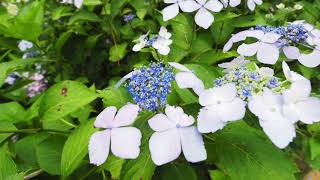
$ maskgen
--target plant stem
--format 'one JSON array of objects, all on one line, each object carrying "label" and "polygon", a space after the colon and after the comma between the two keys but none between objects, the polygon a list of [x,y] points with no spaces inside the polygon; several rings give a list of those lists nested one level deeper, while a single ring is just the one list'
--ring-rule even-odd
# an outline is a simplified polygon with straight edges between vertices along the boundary
[{"label": "plant stem", "polygon": [[0,130],[0,134],[3,133],[30,133],[45,132],[49,132],[64,133],[69,133],[69,131],[65,131],[50,129],[46,129],[38,128],[36,129],[27,129],[11,130]]},{"label": "plant stem", "polygon": [[38,170],[24,177],[24,180],[29,180],[43,173],[44,171],[41,169]]}]

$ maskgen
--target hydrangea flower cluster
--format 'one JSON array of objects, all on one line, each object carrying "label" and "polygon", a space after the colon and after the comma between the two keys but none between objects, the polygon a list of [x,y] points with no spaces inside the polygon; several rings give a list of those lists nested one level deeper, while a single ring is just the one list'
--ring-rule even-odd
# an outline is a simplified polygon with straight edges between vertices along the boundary
[{"label": "hydrangea flower cluster", "polygon": [[[192,12],[197,11],[197,12],[195,16],[195,20],[196,24],[205,29],[207,29],[211,26],[214,21],[214,17],[211,12],[220,12],[224,7],[228,7],[229,6],[234,7],[238,6],[241,2],[241,0],[221,0],[223,1],[215,0],[164,0],[165,3],[169,4],[171,4],[162,10],[163,18],[164,21],[167,21],[177,16],[179,12],[179,8],[180,9],[184,12]],[[252,11],[255,9],[256,5],[260,5],[263,3],[262,0],[247,0],[247,4],[249,9]]]},{"label": "hydrangea flower cluster", "polygon": [[153,63],[148,67],[142,67],[139,69],[134,71],[127,84],[127,88],[129,92],[132,96],[135,102],[143,109],[151,110],[155,110],[166,105],[166,99],[168,94],[170,93],[171,83],[174,78],[172,68],[166,66],[162,63]]},{"label": "hydrangea flower cluster", "polygon": [[148,39],[149,33],[146,34],[139,37],[139,38],[133,41],[138,43],[134,45],[133,50],[134,51],[136,52],[139,51],[144,48],[150,46],[156,49],[158,52],[159,53],[163,55],[168,55],[170,51],[170,47],[168,47],[172,44],[172,40],[170,39],[172,34],[169,32],[168,32],[166,28],[162,26],[160,29],[159,34],[157,35],[153,35],[149,38]]},{"label": "hydrangea flower cluster", "polygon": [[48,86],[48,82],[44,75],[45,74],[39,73],[35,73],[29,78],[34,81],[33,82],[27,86],[28,96],[30,98],[35,96],[46,90]]},{"label": "hydrangea flower cluster", "polygon": [[[246,38],[255,38],[259,41],[249,44],[244,43],[239,46],[237,50],[241,56],[252,56],[257,55],[257,60],[262,63],[269,64],[275,64],[280,56],[280,52],[283,51],[284,55],[290,60],[297,60],[305,66],[310,67],[315,67],[320,65],[320,30],[315,28],[310,24],[306,23],[303,21],[296,21],[285,26],[276,27],[266,26],[259,26],[252,28],[248,30],[242,31],[232,36],[232,38],[228,41],[224,47],[224,52],[228,51],[232,48],[233,44],[242,41],[246,40]],[[305,53],[299,49],[301,46],[309,49],[314,50],[310,53]]]},{"label": "hydrangea flower cluster", "polygon": [[129,22],[133,20],[136,16],[136,14],[132,13],[130,13],[123,16],[123,21],[125,22]]},{"label": "hydrangea flower cluster", "polygon": [[[273,76],[273,70],[269,68],[265,67],[259,68],[253,63],[241,63],[243,64],[235,65],[226,71],[226,74],[222,77],[215,80],[214,83],[215,87],[220,87],[226,84],[232,83],[236,84],[237,93],[240,98],[247,101],[250,97],[263,91],[264,88],[268,88],[275,92],[279,92],[284,89],[282,87],[283,82],[281,82],[279,78]],[[244,58],[240,57],[240,58],[236,59],[229,63],[220,64],[220,67],[224,67],[228,64],[233,64],[238,61]],[[245,61],[248,62],[250,61]]]}]

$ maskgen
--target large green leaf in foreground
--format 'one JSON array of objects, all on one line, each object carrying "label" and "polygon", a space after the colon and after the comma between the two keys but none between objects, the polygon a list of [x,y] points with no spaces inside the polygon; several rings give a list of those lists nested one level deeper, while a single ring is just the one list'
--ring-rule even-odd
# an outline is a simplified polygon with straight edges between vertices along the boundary
[{"label": "large green leaf in foreground", "polygon": [[261,131],[254,129],[241,121],[230,124],[221,131],[210,137],[214,138],[214,142],[206,144],[208,155],[208,160],[217,164],[219,168],[226,172],[232,179],[243,180],[269,180],[273,179],[286,180],[295,179],[294,174],[297,170],[295,164],[288,158],[284,152],[272,144]]}]

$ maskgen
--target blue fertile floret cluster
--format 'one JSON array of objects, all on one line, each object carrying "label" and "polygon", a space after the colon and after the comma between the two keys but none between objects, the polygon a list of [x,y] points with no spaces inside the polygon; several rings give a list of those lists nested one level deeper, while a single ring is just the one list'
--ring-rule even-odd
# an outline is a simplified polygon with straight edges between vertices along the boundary
[{"label": "blue fertile floret cluster", "polygon": [[174,75],[171,67],[167,67],[162,63],[153,63],[148,67],[143,67],[135,71],[126,86],[129,92],[133,98],[136,103],[143,109],[153,111],[166,105],[166,100],[167,96],[170,92],[171,87],[171,83],[174,79]]}]

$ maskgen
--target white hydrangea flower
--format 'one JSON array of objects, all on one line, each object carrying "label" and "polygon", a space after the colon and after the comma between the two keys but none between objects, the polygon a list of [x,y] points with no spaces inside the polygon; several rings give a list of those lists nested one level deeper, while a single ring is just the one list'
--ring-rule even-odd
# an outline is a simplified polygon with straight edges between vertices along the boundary
[{"label": "white hydrangea flower", "polygon": [[[204,0],[196,0],[197,5],[194,5],[194,8],[192,9],[198,10],[198,11],[195,16],[195,20],[196,24],[205,29],[208,29],[212,24],[214,20],[214,17],[210,11],[215,12],[219,12],[223,9],[223,5],[220,1],[216,0],[208,0],[210,1]],[[193,4],[195,4],[194,2]]]},{"label": "white hydrangea flower", "polygon": [[284,101],[282,95],[273,93],[270,89],[264,89],[264,91],[262,94],[254,95],[249,101],[248,106],[251,112],[259,118],[259,122],[264,131],[270,139],[277,147],[281,148],[285,148],[296,136],[294,123],[288,118],[283,114],[283,109]]},{"label": "white hydrangea flower", "polygon": [[307,24],[304,20],[301,20],[293,22],[293,24],[303,24],[305,30],[306,29],[308,33],[308,38],[306,39],[306,43],[312,47],[314,46],[313,50],[314,51],[308,54],[302,53],[301,53],[299,49],[297,47],[291,46],[287,46],[283,48],[284,53],[287,57],[287,58],[292,60],[296,59],[302,64],[307,67],[312,67],[310,68],[316,67],[320,65],[320,30],[315,28],[314,26],[308,23]]},{"label": "white hydrangea flower", "polygon": [[279,57],[280,52],[279,51],[279,47],[275,44],[279,39],[281,36],[278,34],[270,32],[264,33],[263,31],[259,30],[247,30],[238,33],[231,38],[226,44],[224,47],[224,52],[230,50],[233,44],[244,40],[248,37],[252,37],[257,39],[258,41],[254,43],[250,44],[246,44],[244,43],[239,46],[237,51],[240,55],[245,56],[252,56],[256,54],[257,54],[257,60],[265,64],[275,64],[277,61]]},{"label": "white hydrangea flower", "polygon": [[[256,5],[260,5],[264,2],[261,0],[247,0],[247,4],[248,8],[252,11],[255,9]],[[221,2],[223,3],[226,8],[228,5],[232,7],[236,7],[236,6],[240,5],[241,1],[242,0],[222,0]]]},{"label": "white hydrangea flower", "polygon": [[215,132],[220,129],[221,129],[230,121],[234,121],[242,119],[245,115],[246,108],[245,110],[246,103],[241,99],[237,95],[237,91],[235,83],[229,83],[219,87],[217,87],[206,90],[202,93],[201,93],[199,97],[199,101],[200,105],[204,106],[200,111],[198,117],[198,128],[201,133]]},{"label": "white hydrangea flower", "polygon": [[261,0],[247,0],[247,5],[250,10],[253,11],[255,10],[256,5],[260,5],[264,2]]},{"label": "white hydrangea flower", "polygon": [[90,163],[94,164],[99,165],[103,164],[107,159],[109,152],[110,146],[113,154],[121,158],[126,159],[133,159],[137,158],[140,152],[140,142],[142,136],[140,130],[134,127],[126,127],[132,124],[138,115],[139,109],[138,105],[131,104],[127,104],[120,109],[116,115],[117,109],[115,106],[108,107],[97,116],[94,126],[98,128],[103,128],[106,130],[96,132],[91,136],[89,144],[89,153]]},{"label": "white hydrangea flower", "polygon": [[220,68],[224,68],[227,72],[232,70],[246,66],[246,65],[251,62],[248,60],[244,60],[246,59],[242,56],[240,56],[236,58],[230,62],[222,63],[218,65]]},{"label": "white hydrangea flower", "polygon": [[285,4],[281,3],[279,4],[278,4],[275,6],[279,9],[284,9],[285,8]]},{"label": "white hydrangea flower", "polygon": [[149,32],[146,34],[142,35],[137,39],[133,41],[138,43],[134,45],[132,50],[136,52],[137,52],[144,48],[146,45],[148,41],[148,38],[147,38],[149,34]]},{"label": "white hydrangea flower", "polygon": [[194,92],[199,95],[204,91],[204,85],[203,83],[193,72],[183,65],[175,62],[169,62],[170,65],[175,68],[181,71],[181,72],[176,73],[175,77],[178,87],[182,89],[189,88],[193,89]]},{"label": "white hydrangea flower", "polygon": [[162,10],[163,18],[164,21],[167,21],[177,16],[179,12],[179,7],[180,7],[182,11],[187,12],[192,12],[199,8],[199,5],[193,0],[164,0],[164,3],[171,4]]},{"label": "white hydrangea flower", "polygon": [[320,122],[320,98],[310,97],[311,91],[311,82],[307,79],[300,75],[290,70],[288,65],[283,61],[283,69],[286,76],[288,80],[292,82],[290,89],[284,90],[283,94],[284,100],[284,112],[285,116],[289,117],[292,122],[296,122],[300,120],[301,121],[307,124],[311,124],[315,122]]},{"label": "white hydrangea flower", "polygon": [[8,3],[10,4],[7,4],[6,8],[8,13],[14,16],[18,15],[19,10],[18,6],[12,3]]},{"label": "white hydrangea flower", "polygon": [[168,47],[172,44],[172,40],[170,39],[172,35],[170,32],[168,32],[166,28],[162,26],[161,27],[159,33],[155,41],[155,42],[152,43],[152,47],[156,49],[157,49],[158,52],[163,55],[168,55],[170,51],[170,47]]},{"label": "white hydrangea flower", "polygon": [[181,107],[167,106],[165,110],[165,114],[158,114],[156,115],[148,121],[150,127],[155,131],[151,137],[149,141],[149,146],[151,154],[151,158],[156,165],[162,165],[172,161],[178,158],[182,151],[187,161],[194,163],[202,161],[206,159],[207,155],[202,137],[195,126],[191,126],[194,122],[194,117],[186,115]]},{"label": "white hydrangea flower", "polygon": [[73,4],[79,9],[80,9],[83,3],[83,0],[62,0],[61,3],[66,4]]},{"label": "white hydrangea flower", "polygon": [[33,43],[25,40],[21,40],[18,45],[18,46],[21,51],[25,51],[33,47]]}]

